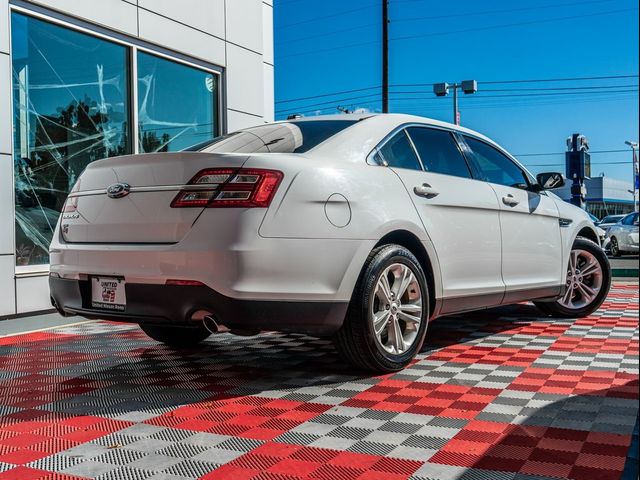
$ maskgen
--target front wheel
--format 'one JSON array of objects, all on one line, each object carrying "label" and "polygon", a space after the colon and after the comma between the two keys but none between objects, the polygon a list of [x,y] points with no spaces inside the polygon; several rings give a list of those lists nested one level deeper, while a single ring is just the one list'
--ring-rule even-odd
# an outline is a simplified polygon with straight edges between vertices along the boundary
[{"label": "front wheel", "polygon": [[200,325],[193,327],[159,326],[153,325],[140,324],[140,328],[151,338],[167,345],[178,348],[192,346],[197,344],[209,337],[211,334],[204,326]]},{"label": "front wheel", "polygon": [[611,237],[610,242],[610,251],[612,256],[616,257],[620,257],[622,254],[619,247],[619,244],[616,237]]},{"label": "front wheel", "polygon": [[398,245],[386,245],[373,250],[365,263],[352,297],[344,324],[333,339],[338,350],[346,360],[357,367],[378,372],[395,372],[407,366],[421,348],[425,335],[428,321],[429,299],[426,279],[423,270],[415,256],[407,249]]},{"label": "front wheel", "polygon": [[564,294],[554,302],[535,302],[536,306],[547,315],[564,318],[576,318],[588,316],[599,308],[605,299],[610,289],[611,281],[611,271],[609,262],[603,250],[595,243],[586,239],[578,238],[575,242],[571,251],[567,273],[566,290]]}]

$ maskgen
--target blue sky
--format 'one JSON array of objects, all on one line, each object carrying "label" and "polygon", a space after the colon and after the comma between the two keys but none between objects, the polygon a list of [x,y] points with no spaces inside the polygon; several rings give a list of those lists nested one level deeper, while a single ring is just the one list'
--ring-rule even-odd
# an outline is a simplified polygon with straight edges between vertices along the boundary
[{"label": "blue sky", "polygon": [[[440,2],[433,0],[390,0],[390,111],[417,114],[447,121],[452,120],[452,98],[435,98],[430,83],[475,79],[480,83],[477,95],[460,97],[461,124],[490,136],[514,154],[534,172],[564,169],[564,154],[528,156],[532,154],[564,152],[566,136],[579,132],[588,136],[592,151],[625,149],[624,140],[638,140],[638,2],[634,0],[544,0],[517,2],[503,0]],[[303,112],[307,115],[336,112],[336,106],[352,109],[363,108],[378,112],[381,107],[379,89],[381,74],[380,0],[274,0],[277,119],[290,113]],[[592,154],[592,172],[631,181],[631,156],[629,152]],[[585,80],[515,83],[488,83],[521,80],[557,79],[613,76],[630,78],[604,78]],[[290,102],[286,100],[351,90],[359,91]]]}]

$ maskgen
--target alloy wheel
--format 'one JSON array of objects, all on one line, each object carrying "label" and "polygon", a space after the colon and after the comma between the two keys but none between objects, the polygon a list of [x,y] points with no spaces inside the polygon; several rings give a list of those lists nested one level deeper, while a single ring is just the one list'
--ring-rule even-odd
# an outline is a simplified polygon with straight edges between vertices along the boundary
[{"label": "alloy wheel", "polygon": [[399,355],[408,350],[416,340],[423,317],[423,305],[421,289],[415,274],[406,264],[394,263],[383,270],[376,283],[370,314],[370,319],[375,338],[379,346],[389,353]]},{"label": "alloy wheel", "polygon": [[619,251],[619,246],[616,238],[612,236],[611,241],[611,248],[610,246],[611,254],[614,256],[618,256],[620,252]]},{"label": "alloy wheel", "polygon": [[567,290],[559,302],[563,307],[573,310],[578,310],[592,303],[597,297],[603,285],[603,273],[601,264],[593,254],[587,251],[580,249],[575,249],[571,251],[566,282]]}]

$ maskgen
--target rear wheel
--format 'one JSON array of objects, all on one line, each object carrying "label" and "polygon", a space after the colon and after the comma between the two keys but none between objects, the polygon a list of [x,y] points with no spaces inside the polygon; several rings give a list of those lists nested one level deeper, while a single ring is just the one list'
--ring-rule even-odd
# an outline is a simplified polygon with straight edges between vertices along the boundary
[{"label": "rear wheel", "polygon": [[596,244],[589,240],[580,238],[575,241],[571,253],[567,272],[566,289],[564,295],[553,302],[535,302],[536,306],[545,314],[557,317],[572,318],[584,317],[589,315],[599,308],[610,290],[611,278],[611,272],[609,262],[603,250]]},{"label": "rear wheel", "polygon": [[426,278],[418,261],[410,251],[400,245],[387,245],[374,249],[366,261],[352,297],[344,324],[333,339],[339,352],[354,366],[378,372],[391,372],[400,370],[409,364],[420,349],[424,340],[428,321],[429,301]]},{"label": "rear wheel", "polygon": [[141,324],[140,327],[150,338],[173,347],[188,347],[199,343],[209,337],[211,333],[203,326],[189,327],[161,326],[149,325]]}]

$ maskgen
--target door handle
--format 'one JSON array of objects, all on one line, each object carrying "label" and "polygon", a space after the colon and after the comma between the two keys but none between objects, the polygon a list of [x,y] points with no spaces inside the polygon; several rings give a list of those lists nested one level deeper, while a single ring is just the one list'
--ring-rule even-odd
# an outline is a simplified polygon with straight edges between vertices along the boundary
[{"label": "door handle", "polygon": [[518,205],[520,203],[513,195],[509,194],[507,195],[502,197],[502,200],[505,205],[513,207]]},{"label": "door handle", "polygon": [[433,197],[439,195],[439,192],[430,185],[426,183],[422,184],[422,185],[414,187],[414,193],[417,195],[425,197]]}]

